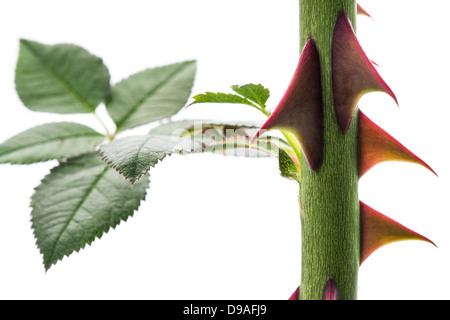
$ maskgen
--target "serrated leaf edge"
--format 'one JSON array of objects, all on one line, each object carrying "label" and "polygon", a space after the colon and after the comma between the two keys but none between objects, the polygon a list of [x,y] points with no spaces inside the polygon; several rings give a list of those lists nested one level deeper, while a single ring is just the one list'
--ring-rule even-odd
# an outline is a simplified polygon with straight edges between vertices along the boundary
[{"label": "serrated leaf edge", "polygon": [[[149,182],[148,186],[145,188],[145,192],[143,198],[139,202],[137,206],[130,215],[126,215],[125,219],[121,219],[117,224],[113,226],[109,226],[107,230],[103,231],[100,236],[96,235],[94,236],[81,247],[72,251],[68,254],[66,254],[61,258],[56,261],[56,262],[49,265],[43,263],[46,273],[54,265],[58,262],[66,258],[70,257],[74,252],[78,253],[86,248],[87,244],[89,246],[98,239],[99,240],[106,234],[108,234],[111,229],[114,230],[123,222],[127,222],[129,218],[134,216],[134,215],[139,209],[143,201],[145,201],[150,187],[151,180],[150,175],[148,176]],[[56,169],[61,166],[54,166],[46,176],[41,180],[39,185],[33,189],[33,194],[31,198],[30,206],[32,209],[34,193],[40,189],[41,185],[50,174]],[[30,220],[32,227],[32,232],[35,239],[35,244],[42,256],[45,254],[42,251],[37,242],[38,240],[35,232],[33,219],[32,215]],[[105,165],[105,172],[107,172],[106,168],[110,167]],[[106,173],[102,173],[103,177]]]},{"label": "serrated leaf edge", "polygon": [[[252,99],[246,97],[239,93],[234,89],[238,88],[237,89],[241,88],[245,86],[260,86],[269,92],[269,96],[266,100],[267,103],[267,101],[270,97],[270,90],[262,85],[261,83],[256,84],[252,83],[247,83],[249,84],[241,85],[232,85],[231,87],[234,92],[246,99],[254,103],[264,109],[266,108],[266,103],[263,104],[262,105],[256,101],[255,101]],[[253,90],[252,91],[253,93]]]},{"label": "serrated leaf edge", "polygon": [[[145,172],[141,172],[137,178],[133,179],[123,173],[116,165],[112,164],[112,162],[108,157],[107,155],[103,155],[105,154],[99,150],[97,150],[97,152],[103,161],[107,164],[110,169],[112,169],[131,183],[132,187],[138,182],[139,182],[142,177],[143,176],[149,173],[150,169],[154,167],[158,164],[164,159],[168,156],[172,155],[170,154],[165,154],[162,158],[157,160],[157,161],[154,165],[150,165],[150,166]],[[174,152],[172,153],[176,153],[178,152]]]}]

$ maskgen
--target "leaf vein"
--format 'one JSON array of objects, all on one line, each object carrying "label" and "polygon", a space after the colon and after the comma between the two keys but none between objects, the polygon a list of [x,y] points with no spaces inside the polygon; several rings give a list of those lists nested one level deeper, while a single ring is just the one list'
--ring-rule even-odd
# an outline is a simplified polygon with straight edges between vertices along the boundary
[{"label": "leaf vein", "polygon": [[55,241],[54,242],[51,250],[49,256],[52,260],[56,249],[56,247],[62,236],[67,230],[68,227],[70,223],[71,223],[78,211],[82,206],[100,181],[105,175],[108,172],[109,168],[107,165],[105,168],[99,175],[93,183],[91,187],[87,190],[86,194],[77,205],[73,211],[70,215],[67,221],[60,232],[59,233]]},{"label": "leaf vein", "polygon": [[43,65],[47,71],[53,75],[64,88],[90,112],[95,113],[95,107],[90,105],[71,85],[53,68],[48,64],[47,60],[32,47],[26,40],[22,42],[30,51]]},{"label": "leaf vein", "polygon": [[147,100],[159,90],[163,87],[178,74],[183,71],[183,70],[189,66],[189,64],[182,64],[182,65],[167,76],[167,78],[162,81],[141,98],[130,110],[125,117],[121,119],[121,120],[118,124],[117,122],[116,132],[119,132],[121,128],[129,119],[140,107],[143,103]]}]

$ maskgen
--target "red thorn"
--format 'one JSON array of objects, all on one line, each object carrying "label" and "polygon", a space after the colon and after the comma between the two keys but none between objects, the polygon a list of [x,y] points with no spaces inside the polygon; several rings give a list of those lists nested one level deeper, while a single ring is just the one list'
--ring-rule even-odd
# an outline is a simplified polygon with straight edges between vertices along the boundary
[{"label": "red thorn", "polygon": [[402,161],[415,163],[423,166],[429,170],[437,176],[436,172],[428,165],[405,147],[399,142],[369,119],[364,113],[359,110],[359,132],[358,136],[359,154],[358,167],[359,173],[359,177],[361,177],[370,169],[377,164],[386,161]]},{"label": "red thorn", "polygon": [[408,240],[419,240],[428,242],[436,246],[431,240],[409,229],[368,206],[362,202],[360,202],[360,222],[361,226],[360,265],[376,250],[383,246],[394,242]]},{"label": "red thorn", "polygon": [[358,4],[357,5],[357,14],[359,15],[363,15],[368,17],[372,19],[373,19],[369,13],[365,10]]},{"label": "red thorn", "polygon": [[334,99],[335,110],[338,123],[342,131],[345,133],[349,126],[358,101],[364,94],[375,91],[380,91],[389,94],[395,101],[398,106],[398,102],[393,92],[381,77],[362,49],[353,30],[352,26],[347,16],[343,13],[341,13],[336,23],[333,37],[332,60],[332,75]]},{"label": "red thorn", "polygon": [[299,300],[299,293],[300,287],[298,287],[290,297],[288,300]]},{"label": "red thorn", "polygon": [[330,278],[327,282],[325,286],[322,298],[322,300],[339,300],[339,295],[338,288],[334,280]]},{"label": "red thorn", "polygon": [[320,165],[322,159],[323,139],[323,124],[322,93],[319,55],[315,44],[313,40],[309,39],[306,44],[300,57],[297,68],[287,90],[280,102],[272,114],[259,130],[253,140],[261,134],[263,130],[279,129],[291,132],[299,142],[308,164],[312,170],[317,170]]}]

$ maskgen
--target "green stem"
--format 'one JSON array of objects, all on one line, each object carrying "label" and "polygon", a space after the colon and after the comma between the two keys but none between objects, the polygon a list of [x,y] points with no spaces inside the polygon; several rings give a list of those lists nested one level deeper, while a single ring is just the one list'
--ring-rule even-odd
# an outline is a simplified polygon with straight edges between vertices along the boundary
[{"label": "green stem", "polygon": [[110,133],[107,127],[100,117],[96,114],[98,113],[93,112],[94,115],[99,122],[103,127],[105,131],[105,135],[108,140],[111,141],[114,139],[115,135],[115,134],[113,135]]},{"label": "green stem", "polygon": [[357,117],[355,116],[346,134],[342,133],[337,124],[334,110],[333,99],[331,57],[332,38],[335,23],[340,12],[344,11],[355,26],[356,14],[356,0],[300,0],[300,47],[303,48],[309,38],[314,39],[320,55],[324,116],[324,141],[323,160],[320,168],[314,172],[310,170],[303,156],[301,160],[302,173],[300,194],[302,235],[302,254],[300,300],[321,299],[325,285],[330,278],[334,279],[339,291],[339,298],[345,300],[356,299],[358,270],[360,261],[359,256],[360,235],[357,160]]}]

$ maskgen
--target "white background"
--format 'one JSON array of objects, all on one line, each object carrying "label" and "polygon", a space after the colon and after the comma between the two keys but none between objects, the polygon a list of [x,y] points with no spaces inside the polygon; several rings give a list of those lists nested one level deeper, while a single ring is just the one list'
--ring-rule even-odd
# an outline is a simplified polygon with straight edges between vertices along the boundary
[{"label": "white background", "polygon": [[[84,249],[64,259],[46,273],[31,230],[29,200],[34,188],[56,162],[25,166],[0,165],[0,299],[287,299],[300,282],[300,228],[296,184],[279,177],[275,159],[250,159],[200,155],[196,156],[173,156],[153,169],[147,200],[133,217]],[[193,94],[209,91],[229,91],[232,84],[261,83],[272,91],[269,106],[274,107],[284,92],[298,60],[298,1],[253,0],[79,1],[35,1],[16,0],[0,2],[1,57],[0,62],[0,142],[30,127],[53,121],[78,121],[102,129],[89,115],[65,116],[31,112],[22,105],[14,90],[14,70],[18,54],[18,39],[24,38],[50,44],[65,42],[77,44],[103,58],[111,73],[113,83],[145,68],[191,59],[198,60],[198,72]],[[358,105],[368,116],[429,164],[438,173],[439,179],[418,165],[399,163],[380,164],[362,178],[360,184],[360,199],[392,218],[433,240],[439,248],[417,241],[396,243],[378,250],[359,268],[359,299],[450,299],[448,271],[450,267],[449,207],[448,202],[450,189],[449,114],[450,69],[448,0],[417,1],[361,0],[360,4],[375,18],[358,17],[358,36],[368,56],[380,65],[380,73],[397,95],[400,108],[385,94],[374,93],[364,96]],[[220,105],[198,105],[182,111],[176,118],[248,120],[262,119],[256,110],[242,106]],[[105,115],[103,105],[98,112]]]}]

